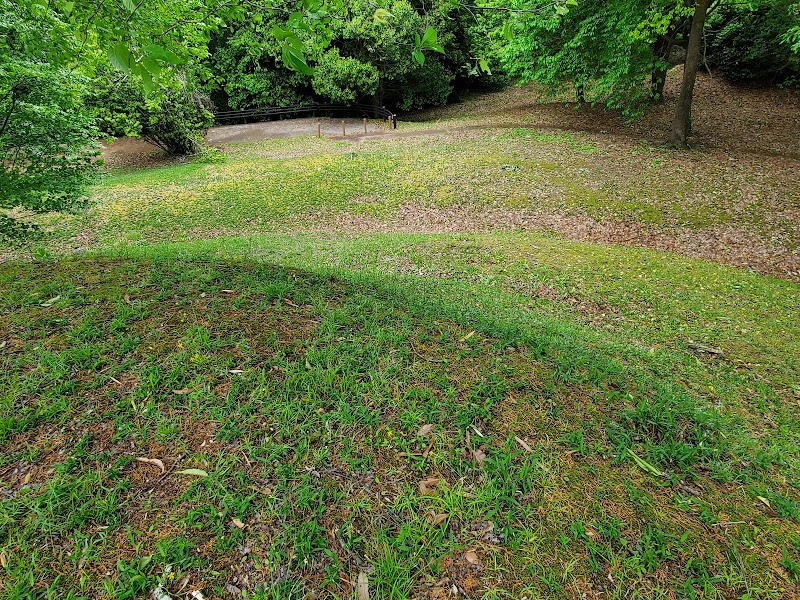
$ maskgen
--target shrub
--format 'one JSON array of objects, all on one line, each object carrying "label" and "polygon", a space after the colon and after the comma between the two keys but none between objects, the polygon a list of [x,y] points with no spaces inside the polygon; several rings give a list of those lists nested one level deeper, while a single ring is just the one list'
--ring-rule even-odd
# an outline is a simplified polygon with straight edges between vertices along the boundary
[{"label": "shrub", "polygon": [[70,71],[46,64],[11,60],[5,63],[0,72],[0,162],[0,239],[11,244],[32,236],[39,230],[27,218],[30,214],[66,210],[80,206],[84,189],[96,176],[95,159],[98,154],[96,139],[97,133],[90,114],[82,107],[83,81]]},{"label": "shrub", "polygon": [[786,0],[774,0],[770,2],[762,2],[755,10],[745,6],[725,4],[710,18],[707,57],[708,65],[718,70],[726,77],[736,82],[783,84],[800,84],[800,58],[784,40],[786,32],[798,21],[798,5]]},{"label": "shrub", "polygon": [[142,88],[136,85],[132,77],[108,70],[102,70],[96,77],[87,102],[94,114],[96,123],[101,132],[113,137],[139,137],[142,130],[141,113],[145,100]]},{"label": "shrub", "polygon": [[135,78],[114,73],[107,73],[100,77],[89,102],[94,113],[98,127],[105,133],[114,137],[124,136],[139,137],[152,143],[172,155],[196,155],[203,149],[202,133],[213,124],[210,99],[183,82],[176,87],[158,90],[146,97],[141,85]]},{"label": "shrub", "polygon": [[361,97],[374,95],[378,88],[379,80],[379,73],[375,66],[350,57],[342,57],[336,47],[325,53],[316,65],[312,83],[315,93],[334,102],[341,103],[352,103]]},{"label": "shrub", "polygon": [[194,155],[200,153],[204,146],[203,134],[213,123],[210,102],[206,96],[196,91],[191,91],[184,88],[176,90],[167,90],[161,94],[148,98],[145,102],[142,123],[141,137],[159,147],[171,155]]},{"label": "shrub", "polygon": [[29,218],[32,214],[71,209],[82,204],[84,188],[96,177],[97,135],[92,116],[83,105],[87,81],[73,70],[51,62],[47,50],[64,40],[64,25],[45,6],[0,0],[0,241],[16,243],[38,231]]}]

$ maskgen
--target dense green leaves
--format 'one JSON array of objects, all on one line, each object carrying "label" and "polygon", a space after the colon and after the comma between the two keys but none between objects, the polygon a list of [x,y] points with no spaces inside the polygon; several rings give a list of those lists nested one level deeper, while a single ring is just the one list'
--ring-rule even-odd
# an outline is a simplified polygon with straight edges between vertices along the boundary
[{"label": "dense green leaves", "polygon": [[201,71],[207,89],[219,106],[233,108],[318,101],[354,102],[361,100],[404,109],[447,102],[458,84],[474,83],[490,72],[485,48],[489,31],[484,19],[454,10],[450,2],[434,2],[423,9],[406,0],[387,2],[376,9],[372,0],[354,0],[335,15],[323,19],[296,13],[288,19],[281,13],[267,11],[235,28],[222,29],[211,39],[211,52]]},{"label": "dense green leaves", "polygon": [[149,60],[162,61],[169,64],[176,65],[180,64],[181,62],[177,55],[157,44],[151,44],[144,47],[143,50],[146,57],[142,60],[146,62]]},{"label": "dense green leaves", "polygon": [[97,77],[87,102],[103,132],[112,136],[134,136],[147,140],[172,155],[198,154],[203,146],[201,132],[214,124],[208,98],[184,83],[173,87],[155,90],[146,94],[142,82],[130,75],[120,77],[118,73],[104,72]]},{"label": "dense green leaves", "polygon": [[349,57],[342,57],[336,47],[323,54],[316,66],[312,82],[315,93],[334,102],[345,103],[352,103],[364,96],[373,96],[378,89],[380,74],[375,66]]},{"label": "dense green leaves", "polygon": [[39,63],[12,61],[4,62],[0,75],[0,92],[3,96],[0,102],[0,199],[0,239],[19,238],[21,233],[33,233],[33,229],[26,224],[25,215],[31,212],[45,212],[72,208],[86,185],[94,179],[95,170],[92,161],[97,155],[96,132],[91,114],[82,106],[82,80],[68,71]]},{"label": "dense green leaves", "polygon": [[[575,90],[577,100],[604,103],[610,107],[621,108],[632,114],[641,109],[652,97],[652,91],[646,84],[654,74],[664,70],[671,45],[685,24],[684,3],[646,2],[631,0],[584,0],[566,13],[521,14],[513,20],[516,34],[505,50],[504,63],[509,72],[526,80],[546,84],[554,94],[567,90]],[[532,2],[540,7],[544,2]]]},{"label": "dense green leaves", "polygon": [[47,62],[48,53],[64,43],[61,33],[62,24],[42,7],[31,7],[0,0],[0,191],[0,240],[16,241],[34,233],[35,229],[26,218],[29,214],[68,209],[77,205],[84,187],[94,179],[97,134],[92,117],[83,104],[84,79],[73,71]]},{"label": "dense green leaves", "polygon": [[800,18],[800,6],[791,4],[789,0],[762,1],[756,8],[734,4],[722,5],[710,18],[708,25],[708,42],[707,59],[711,67],[717,69],[730,79],[735,81],[773,83],[800,83],[800,56],[782,38]]},{"label": "dense green leaves", "polygon": [[108,57],[112,65],[123,72],[129,72],[130,70],[132,57],[127,44],[120,42],[109,49]]},{"label": "dense green leaves", "polygon": [[141,128],[140,136],[172,155],[179,156],[200,154],[204,148],[203,134],[213,123],[213,118],[207,98],[201,93],[184,86],[176,89],[167,89],[147,96],[137,112]]}]

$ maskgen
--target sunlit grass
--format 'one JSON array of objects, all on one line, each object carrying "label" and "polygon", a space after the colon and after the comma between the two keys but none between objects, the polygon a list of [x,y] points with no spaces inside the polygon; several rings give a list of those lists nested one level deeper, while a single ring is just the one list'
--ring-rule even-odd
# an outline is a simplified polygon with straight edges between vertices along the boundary
[{"label": "sunlit grass", "polygon": [[[542,231],[439,234],[379,232],[402,208],[539,210],[701,227],[733,223],[759,231],[768,206],[738,206],[740,166],[716,165],[698,171],[695,157],[643,147],[621,154],[586,136],[509,130],[356,143],[305,138],[235,145],[224,164],[189,164],[109,174],[93,192],[95,208],[70,220],[59,242],[38,249],[37,259],[0,266],[0,564],[0,598],[145,598],[160,584],[176,599],[200,590],[206,597],[353,598],[360,577],[375,598],[582,598],[786,598],[797,594],[800,571],[798,430],[800,288],[793,283],[713,263],[645,249],[580,242]],[[773,194],[780,176],[762,172],[751,183]],[[79,258],[57,257],[72,244],[82,243]],[[373,229],[348,226],[356,218]]]}]

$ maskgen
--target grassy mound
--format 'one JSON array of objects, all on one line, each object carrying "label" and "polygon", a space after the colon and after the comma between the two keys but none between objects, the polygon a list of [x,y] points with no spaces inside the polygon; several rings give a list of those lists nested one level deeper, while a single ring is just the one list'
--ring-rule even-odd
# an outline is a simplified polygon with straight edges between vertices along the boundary
[{"label": "grassy mound", "polygon": [[800,509],[793,498],[798,474],[791,420],[781,412],[770,435],[753,429],[747,412],[788,405],[792,395],[717,365],[726,359],[703,347],[689,360],[680,352],[622,343],[556,313],[527,322],[491,313],[488,303],[473,305],[455,292],[430,294],[402,279],[369,275],[333,276],[239,261],[181,259],[172,257],[93,258],[0,266],[0,448],[0,551],[3,597],[134,598],[150,596],[159,585],[176,599],[200,589],[206,597],[353,597],[360,582],[375,598],[520,597],[789,597],[798,593]]}]

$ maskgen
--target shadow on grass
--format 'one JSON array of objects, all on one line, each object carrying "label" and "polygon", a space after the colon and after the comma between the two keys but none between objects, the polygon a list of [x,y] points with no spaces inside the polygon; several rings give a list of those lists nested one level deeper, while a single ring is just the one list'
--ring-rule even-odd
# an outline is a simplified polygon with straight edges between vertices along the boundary
[{"label": "shadow on grass", "polygon": [[168,589],[202,589],[219,594],[248,590],[265,598],[278,584],[304,595],[314,590],[346,597],[362,572],[381,597],[416,597],[456,588],[473,597],[494,589],[501,572],[509,594],[529,593],[557,597],[556,581],[577,587],[603,585],[622,595],[670,589],[743,589],[754,582],[770,590],[792,583],[769,566],[774,557],[765,548],[733,560],[737,542],[708,532],[723,520],[736,521],[735,540],[767,531],[790,567],[799,556],[789,537],[799,510],[775,479],[777,466],[733,420],[693,396],[682,384],[682,372],[666,377],[653,375],[655,357],[584,338],[587,328],[545,317],[533,322],[503,303],[512,297],[466,299],[444,281],[418,281],[340,272],[314,273],[244,261],[204,260],[154,252],[151,257],[95,257],[46,263],[19,263],[0,266],[0,326],[4,372],[0,379],[0,438],[3,499],[0,508],[0,544],[15,596],[69,588],[73,598],[104,593],[125,599],[147,594],[162,580]]}]

